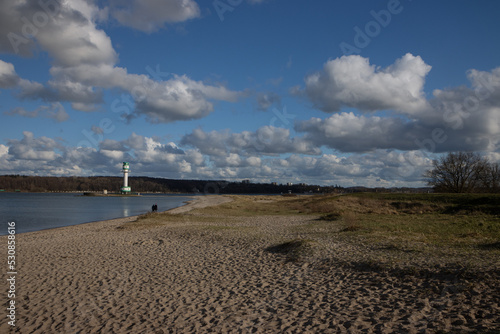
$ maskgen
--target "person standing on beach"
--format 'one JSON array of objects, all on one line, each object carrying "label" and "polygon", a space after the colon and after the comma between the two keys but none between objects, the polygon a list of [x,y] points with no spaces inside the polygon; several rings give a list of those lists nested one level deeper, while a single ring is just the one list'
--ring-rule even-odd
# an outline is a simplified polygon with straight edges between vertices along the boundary
[{"label": "person standing on beach", "polygon": [[158,208],[156,202],[152,207],[152,212],[156,212]]}]

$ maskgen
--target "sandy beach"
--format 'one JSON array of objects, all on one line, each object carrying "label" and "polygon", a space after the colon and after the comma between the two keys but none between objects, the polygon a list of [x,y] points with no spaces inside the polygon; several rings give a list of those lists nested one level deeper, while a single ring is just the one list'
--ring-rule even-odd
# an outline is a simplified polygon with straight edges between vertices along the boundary
[{"label": "sandy beach", "polygon": [[[498,268],[496,262],[482,271],[479,277],[427,260],[422,265],[422,270],[406,270],[402,268],[381,269],[372,257],[388,258],[389,250],[377,249],[335,238],[321,239],[321,231],[315,231],[320,244],[304,232],[303,226],[315,221],[316,217],[300,215],[253,215],[229,216],[216,208],[229,202],[236,197],[216,196],[200,196],[185,206],[160,214],[149,224],[131,217],[17,235],[16,317],[15,327],[10,326],[4,310],[0,322],[0,333],[321,333],[498,333],[500,329],[500,298]],[[259,201],[274,201],[255,196],[245,199],[258,205]],[[3,306],[8,304],[5,288],[2,296]],[[294,244],[293,240],[308,240],[307,244]],[[1,242],[6,250],[7,237],[2,235]]]}]

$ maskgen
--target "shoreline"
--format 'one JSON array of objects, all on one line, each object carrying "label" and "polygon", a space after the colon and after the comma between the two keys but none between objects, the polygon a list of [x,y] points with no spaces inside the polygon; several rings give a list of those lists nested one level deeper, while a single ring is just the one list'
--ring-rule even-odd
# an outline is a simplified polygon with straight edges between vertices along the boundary
[{"label": "shoreline", "polygon": [[[128,221],[132,219],[136,219],[141,215],[137,215],[122,217],[124,216],[117,216],[112,218],[106,219],[100,219],[96,216],[97,219],[80,222],[75,223],[73,222],[69,223],[69,225],[54,226],[50,227],[43,227],[39,229],[32,231],[26,231],[20,232],[16,231],[16,234],[21,235],[21,234],[32,233],[56,229],[81,225],[86,224],[90,224],[109,221],[124,219]],[[161,213],[181,207],[183,207],[187,205],[197,198],[193,195],[183,195],[182,197],[187,198],[179,206],[169,209],[157,212]],[[87,196],[90,197],[106,197],[113,198],[119,196],[107,195],[103,196]],[[57,194],[66,195],[69,193],[58,192],[60,193],[50,193],[53,194]],[[74,195],[77,197],[88,197],[83,195]],[[7,236],[7,233],[3,234],[0,234],[0,237]],[[133,197],[141,197],[139,196],[130,196]],[[175,197],[179,195],[171,195]],[[161,194],[164,195],[170,195],[168,194]],[[156,194],[150,194],[154,196]],[[32,194],[37,194],[36,192]]]},{"label": "shoreline", "polygon": [[[224,200],[220,200],[208,199],[214,196],[219,196],[222,198],[223,195],[193,195],[187,200],[183,202],[184,204],[180,206],[162,211],[159,211],[158,214],[166,213],[173,214],[180,214],[188,212],[195,209],[202,208],[209,206],[218,205],[231,200],[227,198]],[[25,232],[16,233],[16,235],[21,235],[30,234],[47,231],[58,230],[62,229],[69,228],[91,224],[108,224],[113,225],[126,223],[136,221],[141,215],[135,215],[133,216],[112,218],[110,219],[90,221],[77,224],[43,229],[35,231]],[[6,234],[4,235],[0,235],[0,238],[9,236]]]}]

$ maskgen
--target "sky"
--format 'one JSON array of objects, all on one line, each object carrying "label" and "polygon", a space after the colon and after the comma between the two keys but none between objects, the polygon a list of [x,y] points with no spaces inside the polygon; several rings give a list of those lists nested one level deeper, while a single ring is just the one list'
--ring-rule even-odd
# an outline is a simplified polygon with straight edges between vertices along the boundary
[{"label": "sky", "polygon": [[122,161],[130,162],[130,175],[167,178],[290,183],[378,187],[426,187],[423,174],[440,155],[456,151],[475,151],[496,163],[500,160],[500,1],[473,1],[387,0],[381,1],[215,0],[1,0],[0,7],[0,175],[13,174],[49,176],[120,176]]}]

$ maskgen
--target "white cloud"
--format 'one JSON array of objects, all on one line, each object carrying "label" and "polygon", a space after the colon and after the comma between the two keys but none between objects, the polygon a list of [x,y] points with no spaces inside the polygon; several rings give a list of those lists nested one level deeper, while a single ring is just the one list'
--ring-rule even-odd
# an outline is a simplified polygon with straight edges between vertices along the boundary
[{"label": "white cloud", "polygon": [[369,116],[343,112],[334,114],[326,119],[314,118],[304,121],[296,122],[295,127],[296,131],[305,133],[304,138],[318,147],[324,146],[344,152],[367,152],[379,149],[416,150],[420,149],[430,152],[444,152],[461,150],[485,152],[494,152],[500,150],[500,68],[496,68],[491,71],[485,72],[470,70],[467,75],[471,83],[471,88],[464,86],[450,88],[443,90],[435,90],[432,98],[425,103],[426,107],[414,113],[408,113],[402,117],[391,115],[382,117],[378,116]]},{"label": "white cloud", "polygon": [[383,70],[370,64],[368,59],[357,55],[345,56],[327,62],[322,71],[310,75],[305,78],[306,87],[303,91],[295,87],[292,92],[301,93],[308,97],[315,107],[327,112],[339,112],[343,106],[356,108],[363,111],[371,111],[392,109],[411,114],[419,111],[426,107],[426,102],[423,90],[425,77],[431,68],[418,56],[407,54],[388,67]]},{"label": "white cloud", "polygon": [[240,156],[238,154],[234,153],[228,153],[230,154],[224,157],[216,157],[215,160],[216,166],[219,167],[230,166],[235,167],[240,166],[242,160]]},{"label": "white cloud", "polygon": [[198,149],[204,154],[212,156],[226,156],[227,154],[234,153],[252,155],[258,154],[267,155],[275,155],[285,153],[317,154],[321,151],[308,140],[300,137],[295,138],[291,138],[290,134],[290,130],[271,126],[263,126],[254,132],[246,131],[239,133],[232,133],[228,130],[205,132],[201,129],[196,129],[191,133],[184,136],[181,140],[181,145],[190,145]]},{"label": "white cloud", "polygon": [[9,148],[8,147],[8,146],[1,144],[0,145],[0,158],[6,157],[8,153]]},{"label": "white cloud", "polygon": [[242,94],[229,90],[223,86],[217,86],[207,85],[199,81],[195,81],[185,76],[179,76],[175,75],[170,79],[158,82],[145,75],[129,74],[126,69],[105,64],[97,66],[85,64],[69,68],[59,67],[52,67],[51,72],[53,78],[50,82],[51,87],[58,91],[62,97],[69,100],[93,104],[102,101],[101,92],[93,87],[98,87],[103,89],[118,88],[131,95],[136,104],[133,116],[145,115],[148,120],[153,123],[166,123],[175,121],[201,118],[213,111],[213,105],[210,100],[236,101]]},{"label": "white cloud", "polygon": [[65,109],[63,105],[57,102],[50,105],[41,106],[36,109],[32,111],[28,111],[23,108],[19,107],[15,108],[8,112],[3,113],[9,115],[16,115],[24,117],[32,118],[39,117],[49,118],[54,120],[57,122],[63,122],[69,119],[69,116]]},{"label": "white cloud", "polygon": [[99,149],[102,150],[120,151],[122,152],[127,151],[127,149],[124,143],[119,141],[108,139],[106,139],[99,143]]},{"label": "white cloud", "polygon": [[272,105],[277,105],[279,106],[281,102],[281,97],[277,94],[272,92],[269,92],[265,93],[261,93],[257,94],[257,98],[258,110],[265,111],[269,109]]},{"label": "white cloud", "polygon": [[204,155],[197,149],[182,149],[172,142],[164,144],[155,139],[134,134],[125,140],[105,140],[101,142],[98,149],[63,146],[59,141],[45,137],[35,138],[31,132],[25,132],[22,140],[10,140],[7,145],[0,145],[0,173],[55,175],[119,175],[121,161],[129,161],[133,167],[132,171],[134,175],[147,175],[178,178],[224,179],[231,180],[251,179],[257,182],[302,182],[325,185],[329,184],[379,186],[402,186],[407,185],[422,186],[422,172],[431,166],[431,158],[418,151],[401,152],[381,150],[376,150],[370,153],[341,156],[330,154],[307,156],[300,154],[293,154],[287,157],[272,157],[247,156],[237,153],[229,153],[223,156],[211,155]]},{"label": "white cloud", "polygon": [[105,150],[101,149],[100,152],[102,154],[106,157],[107,157],[114,160],[124,160],[124,152],[115,150]]},{"label": "white cloud", "polygon": [[[134,175],[146,175],[150,174],[168,176],[179,178],[186,174],[197,178],[195,170],[204,166],[205,158],[198,152],[194,150],[185,151],[179,148],[173,143],[163,144],[150,137],[139,136],[135,134],[125,140],[119,141],[107,139],[101,142],[98,149],[92,148],[63,146],[59,141],[45,137],[35,138],[32,132],[24,132],[21,140],[13,139],[8,141],[7,145],[0,145],[0,173],[12,173],[30,175],[36,174],[47,175],[117,175],[120,171],[119,165],[124,161],[128,161],[132,163]],[[79,173],[70,174],[74,171]]]},{"label": "white cloud", "polygon": [[34,138],[33,132],[23,131],[23,139],[19,140],[8,140],[9,149],[8,154],[15,160],[35,160],[54,161],[59,155],[54,151],[61,146],[54,140],[46,137]]},{"label": "white cloud", "polygon": [[0,88],[8,88],[16,86],[19,80],[19,78],[16,72],[15,71],[13,64],[5,62],[1,60],[0,61]]},{"label": "white cloud", "polygon": [[[53,67],[49,70],[52,77],[46,86],[18,78],[11,64],[0,62],[0,87],[11,87],[17,84],[21,91],[18,96],[25,99],[39,99],[56,102],[65,101],[71,102],[73,108],[83,111],[94,111],[103,100],[103,89],[118,89],[132,96],[135,106],[133,113],[128,115],[129,120],[141,115],[153,123],[164,123],[201,118],[213,111],[213,100],[235,101],[242,95],[228,89],[221,85],[208,85],[181,75],[165,80],[154,80],[146,75],[129,74],[126,68],[116,66],[119,57],[112,45],[110,37],[96,24],[106,16],[106,11],[91,1],[66,1],[38,28],[26,42],[26,54],[33,48],[35,41],[42,50],[47,51],[53,60]],[[196,3],[191,0],[176,0],[160,1],[156,0],[140,1],[136,0],[131,7],[128,2],[124,2],[131,11],[126,11],[122,6],[112,6],[112,12],[131,25],[139,25],[145,22],[159,28],[164,22],[179,22],[199,15],[199,9]],[[0,35],[15,31],[22,35],[22,17],[32,17],[36,14],[48,15],[39,4],[17,4],[11,1],[0,4],[0,20],[9,14],[17,19],[9,17],[5,24],[0,24]],[[0,51],[15,52],[8,42],[1,40]],[[113,5],[122,5],[116,1]]]},{"label": "white cloud", "polygon": [[32,111],[28,111],[23,108],[19,107],[17,107],[8,112],[4,112],[5,115],[16,115],[29,118],[34,118],[38,116],[38,109]]},{"label": "white cloud", "polygon": [[325,184],[340,184],[346,186],[362,185],[370,187],[403,186],[423,186],[422,175],[426,169],[431,167],[432,163],[431,159],[414,152],[406,152],[398,153],[394,151],[377,150],[371,153],[358,155],[345,156],[341,157],[331,154],[327,154],[317,157],[306,157],[297,155],[293,155],[286,159],[285,165],[287,170],[292,172],[297,181],[306,182],[312,184],[316,183]]},{"label": "white cloud", "polygon": [[248,164],[248,166],[254,167],[258,167],[262,165],[262,161],[261,158],[257,157],[248,157],[246,160],[246,164]]},{"label": "white cloud", "polygon": [[[112,47],[110,38],[103,31],[96,28],[95,21],[102,17],[101,9],[90,1],[78,1],[74,0],[61,2],[24,1],[6,0],[0,4],[0,31],[2,36],[0,40],[0,51],[29,55],[37,44],[44,50],[49,52],[57,66],[73,66],[81,64],[115,63],[117,56]],[[43,6],[50,2],[50,6]]]},{"label": "white cloud", "polygon": [[302,132],[307,132],[305,137],[318,146],[327,146],[343,152],[365,152],[377,149],[387,149],[392,148],[404,150],[416,148],[414,140],[418,138],[419,132],[418,126],[413,122],[406,122],[398,118],[384,118],[376,116],[367,117],[362,115],[358,116],[353,113],[344,113],[335,114],[325,119],[313,118],[309,120],[296,123],[296,130]]},{"label": "white cloud", "polygon": [[255,156],[251,156],[246,158],[242,157],[238,154],[234,153],[230,153],[226,156],[214,156],[210,158],[214,163],[216,168],[227,167],[236,167],[243,168],[250,167],[254,168],[262,166],[262,162],[261,158]]},{"label": "white cloud", "polygon": [[69,116],[60,102],[56,102],[54,103],[53,103],[49,106],[45,106],[45,109],[44,109],[46,113],[48,118],[51,118],[58,122],[63,122],[69,119]]},{"label": "white cloud", "polygon": [[200,16],[200,10],[196,2],[191,0],[134,0],[130,1],[122,0],[111,1],[111,15],[123,25],[146,32],[152,32],[161,29],[167,23],[173,23],[186,21]]},{"label": "white cloud", "polygon": [[[498,67],[489,72],[475,70],[473,69],[468,71],[467,76],[471,82],[474,92],[474,98],[480,101],[487,101],[496,107],[500,102],[500,67]],[[474,105],[474,101],[469,101],[471,109]]]},{"label": "white cloud", "polygon": [[[68,2],[67,12],[59,17],[56,24],[47,25],[46,29],[41,29],[36,38],[41,47],[49,52],[54,59],[56,66],[70,67],[85,64],[93,65],[106,64],[114,64],[117,60],[118,56],[112,46],[111,40],[103,30],[97,29],[95,22],[95,17],[100,12],[98,8],[83,1],[76,1],[74,2]],[[75,4],[88,4],[83,8],[76,8]]]}]

